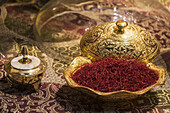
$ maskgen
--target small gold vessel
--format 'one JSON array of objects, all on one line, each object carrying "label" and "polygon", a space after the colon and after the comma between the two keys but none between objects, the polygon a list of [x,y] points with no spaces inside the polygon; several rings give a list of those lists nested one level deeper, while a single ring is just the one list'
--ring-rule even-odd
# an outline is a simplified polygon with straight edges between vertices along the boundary
[{"label": "small gold vessel", "polygon": [[116,22],[107,22],[103,24],[97,26],[87,32],[82,38],[80,42],[80,47],[83,53],[89,58],[93,60],[94,59],[109,55],[112,55],[122,57],[127,57],[139,59],[145,62],[150,62],[158,55],[160,50],[158,42],[155,37],[154,37],[145,29],[137,25],[130,23],[125,22],[127,21],[120,20]]},{"label": "small gold vessel", "polygon": [[39,89],[39,88],[41,84],[41,80],[45,73],[47,65],[46,66],[46,62],[34,56],[29,55],[29,52],[27,47],[25,46],[24,45],[19,56],[14,58],[5,64],[4,68],[8,75],[7,76],[8,79],[12,85],[13,86],[22,89],[28,88],[32,88],[36,90]]}]

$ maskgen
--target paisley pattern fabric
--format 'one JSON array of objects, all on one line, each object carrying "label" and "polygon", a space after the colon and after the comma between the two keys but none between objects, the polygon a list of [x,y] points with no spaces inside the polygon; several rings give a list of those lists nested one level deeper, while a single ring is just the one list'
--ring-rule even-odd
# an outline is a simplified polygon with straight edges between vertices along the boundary
[{"label": "paisley pattern fabric", "polygon": [[[94,98],[82,92],[68,86],[64,78],[63,71],[76,56],[82,56],[78,42],[73,42],[69,44],[64,42],[54,45],[46,42],[50,39],[45,39],[42,44],[36,40],[33,31],[33,27],[34,21],[39,10],[35,6],[34,2],[22,2],[22,0],[18,0],[19,3],[12,1],[6,3],[0,6],[0,69],[0,111],[3,113],[61,113],[65,112],[68,113],[73,112],[94,113],[98,113],[102,112],[107,113],[143,113],[147,112],[152,113],[169,113],[170,111],[170,47],[170,29],[158,23],[154,23],[152,20],[148,21],[144,19],[136,22],[139,25],[146,28],[149,32],[153,33],[159,42],[161,47],[161,54],[155,59],[153,63],[166,69],[167,71],[167,79],[164,85],[154,87],[152,90],[141,96],[133,100],[123,101],[117,102],[110,100],[102,100],[99,98]],[[16,56],[19,51],[21,46],[27,44],[30,51],[30,54],[41,58],[46,61],[48,65],[45,77],[44,76],[42,80],[40,89],[35,92],[30,90],[25,90],[17,89],[11,86],[8,82],[6,78],[7,74],[3,68],[5,62],[9,61],[12,57]],[[133,0],[129,0],[129,2],[122,0],[117,0],[122,7],[127,6],[132,9],[136,7]],[[50,46],[51,50],[55,51],[55,56],[51,57],[46,54],[46,48],[44,46]],[[169,22],[163,14],[158,18],[168,26]],[[154,11],[149,12],[141,10],[140,12],[146,15],[153,15]],[[167,9],[168,2],[160,0]],[[74,21],[74,19],[83,18],[76,15],[72,17]],[[100,17],[105,20],[110,17]],[[146,24],[150,26],[150,29],[145,26]],[[80,32],[80,30],[76,29],[75,32]],[[72,37],[75,38],[80,38],[78,37]],[[154,30],[152,29],[154,26]]]}]

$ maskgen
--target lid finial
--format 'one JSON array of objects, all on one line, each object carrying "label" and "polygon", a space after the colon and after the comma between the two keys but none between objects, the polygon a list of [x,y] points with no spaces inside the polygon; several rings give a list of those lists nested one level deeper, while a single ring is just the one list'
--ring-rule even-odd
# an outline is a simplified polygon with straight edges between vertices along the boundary
[{"label": "lid finial", "polygon": [[128,23],[127,22],[123,20],[120,20],[116,22],[117,30],[115,32],[119,34],[123,34],[124,33],[124,29],[128,26]]},{"label": "lid finial", "polygon": [[23,57],[20,62],[24,64],[32,62],[30,61],[32,60],[28,59],[29,51],[27,46],[23,46],[22,45],[21,54]]}]

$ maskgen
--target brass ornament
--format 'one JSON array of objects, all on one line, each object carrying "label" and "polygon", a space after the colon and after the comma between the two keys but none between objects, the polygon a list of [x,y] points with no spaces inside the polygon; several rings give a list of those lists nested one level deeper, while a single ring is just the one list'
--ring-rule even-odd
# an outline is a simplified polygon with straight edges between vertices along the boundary
[{"label": "brass ornament", "polygon": [[27,47],[25,46],[24,45],[19,56],[14,58],[5,64],[4,68],[7,73],[8,73],[7,77],[10,83],[14,86],[22,88],[23,85],[23,90],[25,87],[29,87],[32,88],[36,90],[39,89],[41,82],[41,80],[45,73],[47,67],[46,62],[34,56],[29,55],[29,52]]},{"label": "brass ornament", "polygon": [[113,22],[107,22],[103,24],[98,25],[92,29],[87,32],[82,38],[80,42],[80,47],[82,51],[86,56],[92,60],[99,58],[104,56],[113,55],[121,57],[127,57],[139,59],[145,62],[150,62],[158,55],[160,50],[158,42],[155,37],[154,37],[145,29],[137,25],[130,23],[125,22],[127,21],[119,20],[121,21]]}]

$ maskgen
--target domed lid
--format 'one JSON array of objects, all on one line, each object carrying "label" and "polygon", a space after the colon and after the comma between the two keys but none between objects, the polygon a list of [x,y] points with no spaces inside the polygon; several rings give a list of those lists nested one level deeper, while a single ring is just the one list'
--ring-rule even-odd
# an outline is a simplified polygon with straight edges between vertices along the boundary
[{"label": "domed lid", "polygon": [[29,55],[29,52],[27,47],[25,46],[24,45],[21,51],[21,55],[19,56],[14,58],[7,63],[5,65],[5,69],[8,74],[15,75],[23,75],[21,76],[28,75],[26,76],[31,75],[37,75],[43,72],[44,72],[44,71],[46,68],[46,63],[38,58],[34,56]]},{"label": "domed lid", "polygon": [[153,60],[159,53],[159,45],[155,37],[154,37],[145,29],[137,25],[130,23],[125,22],[127,21],[120,20],[116,22],[107,22],[103,24],[97,26],[87,32],[82,38],[80,42],[80,47],[82,51],[85,55],[91,59],[94,59],[109,55],[113,55],[121,57],[132,58],[140,59],[146,62],[149,62]]}]

